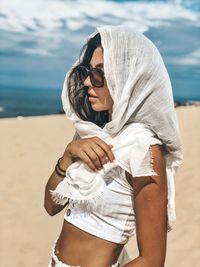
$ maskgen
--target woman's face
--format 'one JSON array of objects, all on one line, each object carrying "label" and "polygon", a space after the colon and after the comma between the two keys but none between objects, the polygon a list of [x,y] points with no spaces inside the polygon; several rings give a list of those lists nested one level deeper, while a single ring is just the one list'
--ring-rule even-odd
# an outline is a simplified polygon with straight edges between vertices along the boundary
[{"label": "woman's face", "polygon": [[[108,110],[109,114],[109,118],[111,119],[113,101],[107,86],[106,80],[104,80],[104,86],[99,88],[100,87],[96,87],[91,84],[90,78],[89,76],[84,80],[84,85],[88,87],[89,101],[91,102],[91,106],[93,110],[98,111],[103,111]],[[91,68],[95,67],[100,68],[103,70],[103,61],[104,63],[103,56],[103,50],[101,47],[97,47],[94,51],[92,57],[90,61],[90,68]]]}]

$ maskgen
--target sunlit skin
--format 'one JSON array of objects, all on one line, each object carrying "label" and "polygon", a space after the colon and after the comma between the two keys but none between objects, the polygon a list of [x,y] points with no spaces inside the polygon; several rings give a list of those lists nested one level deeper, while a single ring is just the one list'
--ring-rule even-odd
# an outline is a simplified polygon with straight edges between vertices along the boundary
[{"label": "sunlit skin", "polygon": [[[153,164],[154,170],[158,175],[156,176],[133,177],[128,172],[124,172],[128,181],[134,190],[134,210],[136,218],[136,232],[139,251],[139,256],[122,267],[164,267],[164,262],[166,250],[167,216],[166,208],[167,206],[167,196],[166,167],[162,147],[155,144],[152,148],[152,156],[154,160]],[[64,220],[62,229],[56,245],[55,253],[60,260],[69,265],[87,267],[106,267],[115,264],[122,249],[124,244],[118,244],[101,238],[86,232],[71,224]],[[107,157],[110,161],[114,160],[114,155],[110,146],[97,136],[93,137],[76,140],[73,140],[68,144],[60,161],[60,166],[64,171],[73,163],[75,158],[79,158],[94,171],[94,167],[101,168],[106,162]],[[103,87],[99,88],[93,86],[88,76],[84,82],[88,89],[88,93],[94,97],[89,97],[93,111],[103,111],[108,110],[109,114],[109,120],[112,120],[112,113],[113,101],[105,80]],[[48,181],[45,190],[45,197],[44,206],[49,215],[54,215],[60,212],[66,206],[61,206],[55,203],[51,197],[50,190],[54,190],[63,179],[54,171]],[[91,68],[101,64],[103,68],[103,48],[97,47],[94,52],[90,62]]]},{"label": "sunlit skin", "polygon": [[[91,101],[91,106],[93,110],[98,111],[103,111],[108,110],[109,114],[109,121],[111,120],[112,116],[113,99],[112,98],[109,91],[106,81],[106,78],[104,81],[104,86],[99,88],[98,87],[94,87],[91,83],[89,75],[84,82],[84,85],[88,87],[89,88],[88,91],[89,95],[92,95],[89,98],[90,103]],[[97,47],[94,51],[92,57],[90,61],[90,67],[98,67],[102,69],[103,69],[103,50],[101,47]],[[99,67],[100,63],[102,67]]]}]

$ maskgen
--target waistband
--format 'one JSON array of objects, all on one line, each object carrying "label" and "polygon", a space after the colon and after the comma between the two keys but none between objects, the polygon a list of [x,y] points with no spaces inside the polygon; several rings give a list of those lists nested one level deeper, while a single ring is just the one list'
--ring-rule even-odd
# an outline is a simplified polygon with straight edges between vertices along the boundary
[{"label": "waistband", "polygon": [[[80,266],[76,266],[68,265],[59,260],[55,253],[55,249],[57,241],[56,239],[54,242],[54,244],[52,249],[50,262],[48,266],[49,267],[82,267]],[[110,266],[107,267],[120,267],[120,266],[119,262],[116,262],[116,263]]]}]

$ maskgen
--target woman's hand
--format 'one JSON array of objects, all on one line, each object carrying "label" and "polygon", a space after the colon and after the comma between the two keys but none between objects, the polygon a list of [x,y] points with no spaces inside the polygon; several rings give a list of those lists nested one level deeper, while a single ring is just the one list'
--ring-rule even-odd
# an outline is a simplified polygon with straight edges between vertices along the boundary
[{"label": "woman's hand", "polygon": [[71,141],[67,146],[64,153],[63,157],[79,158],[89,166],[92,170],[96,171],[102,168],[103,164],[107,163],[110,159],[111,162],[115,160],[115,158],[113,153],[111,149],[113,145],[105,143],[103,140],[97,137],[93,137],[91,138],[87,138]]}]

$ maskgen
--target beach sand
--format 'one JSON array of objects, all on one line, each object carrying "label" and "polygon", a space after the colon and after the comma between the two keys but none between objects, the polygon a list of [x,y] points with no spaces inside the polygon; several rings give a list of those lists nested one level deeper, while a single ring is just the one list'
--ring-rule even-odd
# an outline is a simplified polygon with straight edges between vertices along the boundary
[{"label": "beach sand", "polygon": [[[0,138],[1,142],[0,157],[0,172],[1,176],[0,197],[1,208],[0,217],[1,242],[0,245],[0,266],[5,267],[46,267],[49,261],[49,257],[54,239],[58,237],[62,224],[64,211],[54,217],[50,217],[43,208],[44,189],[47,181],[53,170],[57,160],[62,154],[66,146],[73,136],[74,131],[71,123],[69,123],[64,115],[52,115],[35,117],[3,119],[0,120]],[[200,132],[200,107],[190,106],[186,107],[178,107],[176,110],[178,115],[182,136],[184,151],[184,163],[179,169],[176,178],[176,198],[177,220],[173,230],[168,233],[168,247],[165,267],[198,267],[200,263],[200,181],[199,183],[200,175],[199,169],[200,165],[200,146],[199,142]],[[137,255],[137,247],[135,237],[131,238],[126,246],[129,252],[132,256]]]}]

